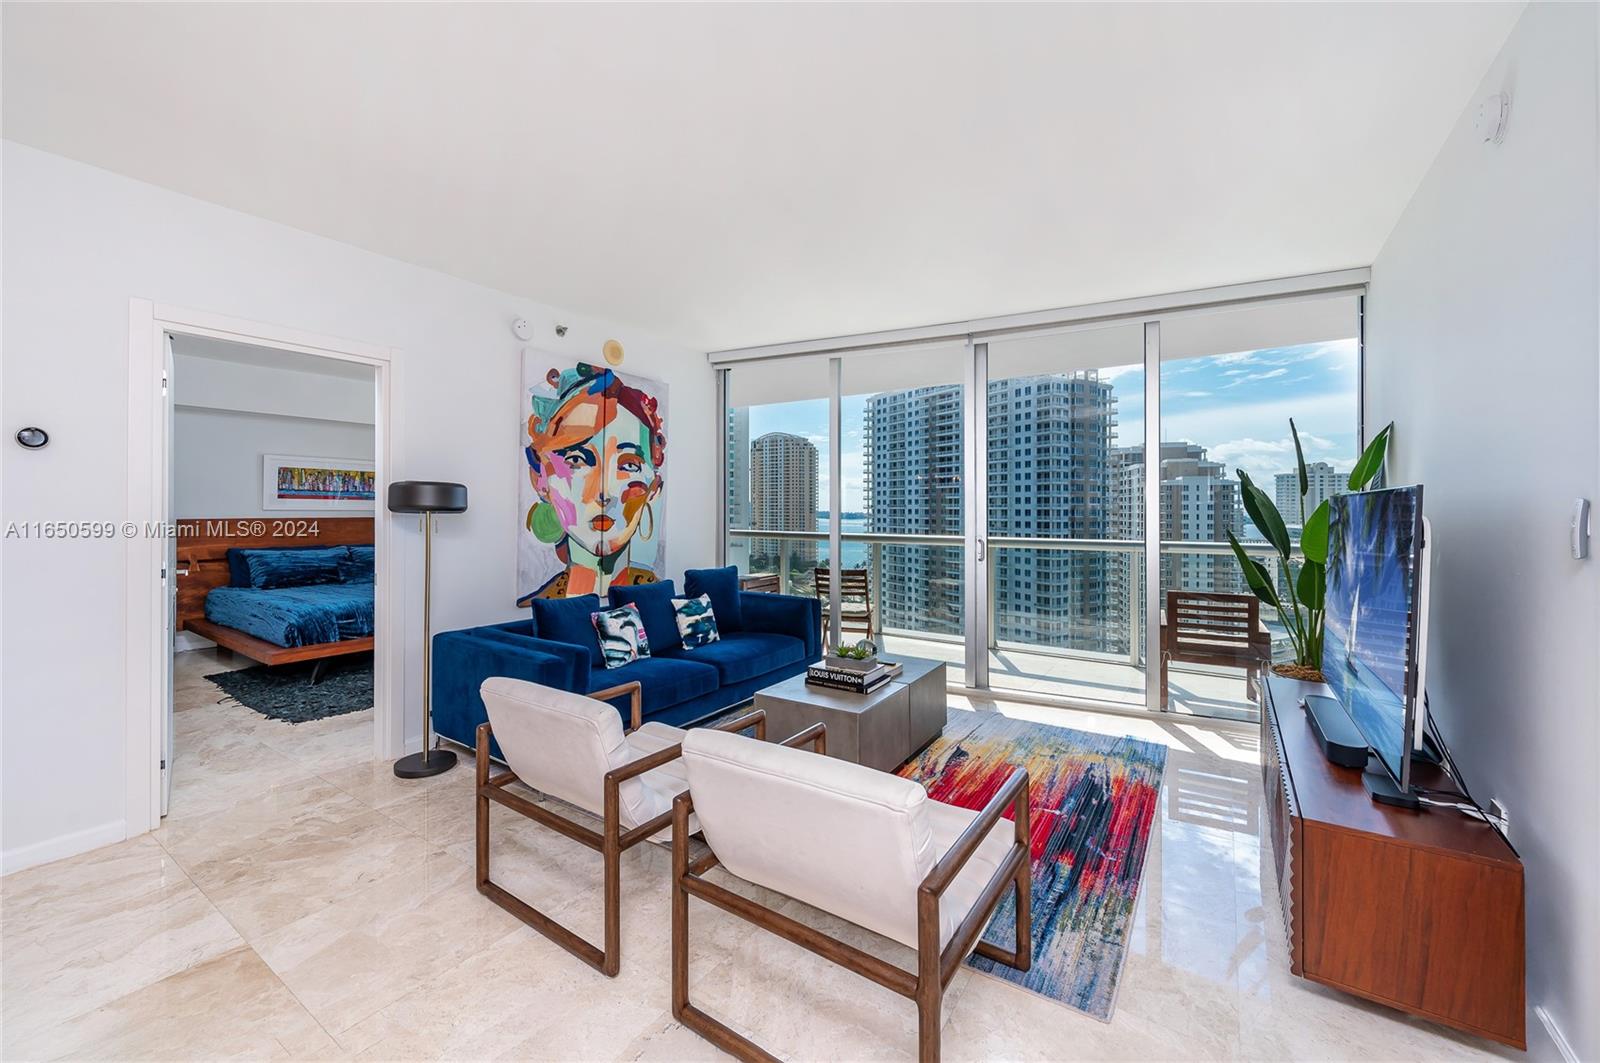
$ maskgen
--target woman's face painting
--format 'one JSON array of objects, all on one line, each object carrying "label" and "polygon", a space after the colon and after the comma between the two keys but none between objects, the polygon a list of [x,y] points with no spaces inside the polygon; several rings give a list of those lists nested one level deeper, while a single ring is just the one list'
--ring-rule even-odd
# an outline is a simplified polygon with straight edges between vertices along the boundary
[{"label": "woman's face painting", "polygon": [[542,454],[540,468],[535,471],[535,487],[542,498],[553,506],[569,540],[595,556],[611,556],[625,549],[639,528],[646,507],[658,491],[656,466],[652,463],[649,430],[639,418],[619,404],[608,404],[615,415],[608,426],[603,421],[604,403],[597,397],[569,410],[558,433],[563,443]]}]

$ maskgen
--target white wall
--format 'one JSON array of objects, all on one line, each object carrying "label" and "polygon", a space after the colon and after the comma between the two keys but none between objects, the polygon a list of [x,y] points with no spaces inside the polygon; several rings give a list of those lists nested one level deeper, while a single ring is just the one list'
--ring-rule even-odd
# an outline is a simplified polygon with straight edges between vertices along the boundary
[{"label": "white wall", "polygon": [[[372,369],[355,370],[347,363],[287,352],[272,352],[256,347],[178,336],[173,339],[174,367],[174,395],[179,405],[373,424],[375,419],[375,387]],[[282,364],[252,364],[228,359],[235,351],[284,359]],[[329,368],[316,372],[305,367],[328,362]]]},{"label": "white wall", "polygon": [[174,515],[179,518],[361,516],[357,511],[263,509],[263,455],[270,454],[374,460],[374,425],[179,406],[175,412]]},{"label": "white wall", "polygon": [[[1433,712],[1480,801],[1504,799],[1526,871],[1529,1005],[1545,1009],[1579,1059],[1600,1059],[1600,771],[1600,670],[1600,556],[1577,562],[1568,553],[1568,517],[1575,497],[1600,498],[1600,172],[1597,163],[1597,32],[1595,6],[1534,3],[1528,8],[1374,263],[1367,333],[1369,425],[1396,421],[1392,482],[1422,482],[1436,545],[1428,683]],[[1504,144],[1482,144],[1470,126],[1479,99],[1503,88],[1513,100]],[[1530,1047],[1536,1057],[1551,1058],[1558,1050],[1530,1010]]]},{"label": "white wall", "polygon": [[[402,349],[396,371],[394,473],[401,478],[460,480],[469,486],[471,509],[440,524],[435,560],[435,630],[514,618],[516,486],[523,460],[518,447],[520,347],[508,324],[519,315],[531,321],[538,348],[592,358],[607,337],[623,341],[629,367],[670,385],[667,511],[670,569],[712,563],[718,502],[713,376],[700,352],[657,340],[625,325],[569,314],[7,142],[3,150],[3,444],[0,448],[0,521],[124,519],[128,393],[128,300],[133,297]],[[0,845],[7,870],[119,839],[124,816],[124,545],[119,541],[10,540],[0,542]],[[407,733],[420,733],[420,594],[406,600]],[[9,437],[27,423],[42,425],[53,437],[45,450],[25,453]],[[420,541],[401,527],[395,560],[420,581]],[[552,332],[557,320],[571,327],[563,339]]]},{"label": "white wall", "polygon": [[[263,509],[263,456],[268,454],[373,460],[375,452],[375,379],[371,369],[352,374],[345,363],[329,361],[330,372],[315,372],[278,365],[244,364],[202,354],[214,345],[185,337],[173,338],[174,458],[174,515],[180,519],[192,518],[317,516],[328,510]],[[315,364],[319,359],[303,356],[292,364]]]}]

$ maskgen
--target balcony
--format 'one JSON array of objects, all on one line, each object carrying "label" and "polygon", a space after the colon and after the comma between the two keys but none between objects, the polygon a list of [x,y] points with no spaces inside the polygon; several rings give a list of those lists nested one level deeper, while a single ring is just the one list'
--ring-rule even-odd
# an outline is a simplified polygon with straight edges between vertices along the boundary
[{"label": "balcony", "polygon": [[[1146,681],[1143,543],[1137,540],[1033,538],[995,535],[987,539],[992,637],[987,652],[989,690],[1125,710],[1146,708]],[[963,632],[968,621],[963,574],[964,541],[961,536],[845,532],[841,535],[845,567],[866,567],[871,574],[876,637],[886,656],[907,655],[946,661],[951,685],[967,686]],[[1176,714],[1247,721],[1258,719],[1243,670],[1176,663],[1169,668],[1168,711]],[[804,553],[817,549],[826,565],[826,533],[777,533],[737,528],[728,533],[732,550],[752,539],[781,540],[778,558],[751,571],[775,572],[788,593],[813,594],[815,584]],[[1227,543],[1163,541],[1162,556],[1232,557]],[[1049,588],[1034,586],[1021,595],[1019,583],[1048,579]],[[1266,617],[1276,645],[1282,641],[1273,617]],[[1246,546],[1263,557],[1271,556],[1269,546]]]}]

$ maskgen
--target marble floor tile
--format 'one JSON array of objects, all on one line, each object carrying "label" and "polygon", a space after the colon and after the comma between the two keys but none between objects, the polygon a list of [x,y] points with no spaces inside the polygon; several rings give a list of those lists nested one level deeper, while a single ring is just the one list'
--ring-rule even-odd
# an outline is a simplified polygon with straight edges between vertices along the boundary
[{"label": "marble floor tile", "polygon": [[262,1059],[301,1060],[335,1058],[338,1046],[250,948],[242,946],[187,968],[48,1031],[17,1054],[52,1059]]},{"label": "marble floor tile", "polygon": [[[226,700],[205,675],[251,663],[200,651],[179,657],[173,811],[154,834],[0,879],[0,1010],[5,1058],[156,1058],[702,1060],[726,1058],[670,1015],[670,850],[648,843],[623,854],[622,973],[606,979],[476,892],[472,765],[425,780],[397,780],[387,762],[372,760],[370,711],[290,727]],[[1053,1000],[965,968],[946,992],[941,1035],[946,1060],[1423,1059],[1502,1057],[1512,1053],[1291,976],[1260,792],[1258,733],[1255,728],[1100,714],[953,695],[951,729],[977,726],[988,712],[1166,744],[1170,755],[1112,1019],[1102,1023]],[[709,905],[690,900],[691,992],[696,1004],[787,1060],[911,1059],[917,1050],[915,1004]],[[591,940],[601,940],[600,854],[496,805],[491,812],[494,880]],[[714,870],[711,878],[907,968],[910,949]],[[525,790],[527,796],[582,819],[582,814]]]},{"label": "marble floor tile", "polygon": [[523,926],[517,919],[481,897],[472,886],[472,869],[439,851],[416,863],[409,874],[374,883],[254,942],[257,951],[324,1027],[336,1036],[438,976],[451,971]]},{"label": "marble floor tile", "polygon": [[297,786],[272,788],[210,815],[164,819],[153,836],[189,874],[210,878],[218,866],[266,848],[325,833],[350,820],[371,814],[372,809],[331,784],[314,777]]},{"label": "marble floor tile", "polygon": [[60,911],[39,908],[25,918],[7,919],[3,934],[3,975],[5,992],[0,1000],[0,1019],[6,1046],[26,1043],[44,1031],[243,945],[233,927],[193,883],[186,880],[98,906],[81,896]]},{"label": "marble floor tile", "polygon": [[[407,1058],[612,1059],[660,1019],[669,1002],[667,982],[662,978],[629,971],[614,979],[605,977],[533,931],[520,927],[341,1035],[340,1041],[361,1058]],[[585,1015],[593,1021],[573,1021]]]},{"label": "marble floor tile", "polygon": [[289,840],[203,866],[195,880],[229,920],[253,941],[375,884],[412,882],[435,850],[428,842],[373,810],[341,822],[316,826]]}]

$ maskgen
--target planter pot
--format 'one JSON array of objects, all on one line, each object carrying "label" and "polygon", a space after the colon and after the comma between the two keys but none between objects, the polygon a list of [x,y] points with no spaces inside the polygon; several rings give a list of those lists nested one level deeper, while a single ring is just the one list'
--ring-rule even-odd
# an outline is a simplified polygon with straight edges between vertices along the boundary
[{"label": "planter pot", "polygon": [[1320,683],[1326,681],[1321,671],[1310,666],[1292,663],[1274,664],[1271,669],[1275,674],[1292,679]]},{"label": "planter pot", "polygon": [[846,658],[829,654],[824,657],[824,663],[826,667],[833,670],[863,674],[871,671],[878,666],[878,660],[876,656],[863,659]]}]

